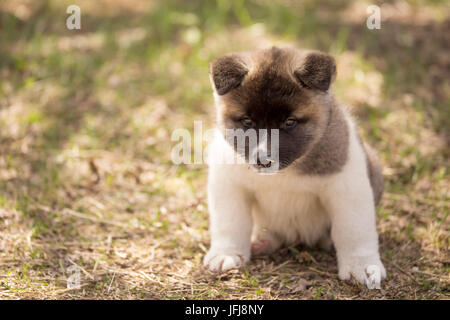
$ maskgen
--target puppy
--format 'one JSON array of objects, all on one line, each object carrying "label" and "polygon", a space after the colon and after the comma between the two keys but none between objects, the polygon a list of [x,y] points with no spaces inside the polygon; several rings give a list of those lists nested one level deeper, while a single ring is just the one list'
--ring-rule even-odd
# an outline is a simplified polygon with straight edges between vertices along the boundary
[{"label": "puppy", "polygon": [[[249,261],[251,255],[268,254],[283,246],[302,244],[330,249],[335,245],[340,279],[347,280],[353,277],[362,284],[367,281],[366,268],[375,266],[380,272],[381,279],[385,278],[386,272],[379,255],[375,216],[375,206],[380,200],[383,190],[383,179],[381,167],[373,151],[359,138],[355,124],[350,116],[334,99],[330,87],[337,73],[334,58],[319,52],[274,47],[270,49],[249,52],[228,54],[211,63],[210,74],[217,111],[217,124],[220,134],[216,135],[209,149],[208,197],[210,216],[211,247],[204,259],[204,265],[211,270],[220,272],[239,267]],[[269,151],[268,134],[258,139],[255,147],[246,142],[244,153],[236,148],[236,140],[228,140],[225,133],[235,130],[245,133],[251,130],[262,131],[275,131],[277,140],[275,150]],[[245,162],[225,163],[220,159],[224,154],[240,156]],[[270,168],[277,168],[269,174],[262,174]],[[256,161],[249,162],[256,151]]]}]

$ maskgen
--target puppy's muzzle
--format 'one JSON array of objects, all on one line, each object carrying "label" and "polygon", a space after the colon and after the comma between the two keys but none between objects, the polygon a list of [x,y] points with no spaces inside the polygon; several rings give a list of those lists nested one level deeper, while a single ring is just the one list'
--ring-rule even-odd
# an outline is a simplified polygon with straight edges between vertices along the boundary
[{"label": "puppy's muzzle", "polygon": [[270,158],[266,157],[259,157],[259,156],[257,157],[256,166],[259,168],[270,168],[274,162],[274,160]]}]

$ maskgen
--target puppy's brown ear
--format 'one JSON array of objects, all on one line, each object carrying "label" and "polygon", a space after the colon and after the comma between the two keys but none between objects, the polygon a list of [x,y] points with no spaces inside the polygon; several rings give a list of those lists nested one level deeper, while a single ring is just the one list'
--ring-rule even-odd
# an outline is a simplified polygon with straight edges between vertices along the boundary
[{"label": "puppy's brown ear", "polygon": [[210,72],[212,83],[216,90],[219,95],[223,95],[240,85],[243,79],[248,72],[248,69],[242,57],[238,54],[229,54],[219,58],[210,64]]},{"label": "puppy's brown ear", "polygon": [[323,53],[317,52],[312,52],[305,55],[299,62],[298,67],[294,70],[294,74],[297,80],[304,86],[308,88],[321,90],[322,91],[326,91],[336,76],[336,66],[334,58]]}]

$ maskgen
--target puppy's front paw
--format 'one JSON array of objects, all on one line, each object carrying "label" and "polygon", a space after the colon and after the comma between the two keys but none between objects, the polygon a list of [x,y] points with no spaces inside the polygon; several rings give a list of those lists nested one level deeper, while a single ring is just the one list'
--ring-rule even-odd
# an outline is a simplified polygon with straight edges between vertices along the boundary
[{"label": "puppy's front paw", "polygon": [[209,252],[205,255],[203,263],[205,267],[207,267],[210,271],[217,272],[224,272],[231,269],[236,269],[241,267],[244,263],[248,261],[244,256],[236,252],[223,250],[209,250]]},{"label": "puppy's front paw", "polygon": [[352,278],[362,284],[367,284],[375,282],[380,281],[386,278],[386,272],[384,267],[381,261],[378,257],[357,257],[353,256],[342,260],[339,264],[339,278],[342,280],[351,280]]}]

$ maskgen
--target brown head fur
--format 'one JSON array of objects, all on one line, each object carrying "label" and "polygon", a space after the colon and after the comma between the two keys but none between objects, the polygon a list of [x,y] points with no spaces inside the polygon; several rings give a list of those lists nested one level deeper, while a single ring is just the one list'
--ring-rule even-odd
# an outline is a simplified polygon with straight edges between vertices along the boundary
[{"label": "brown head fur", "polygon": [[[228,54],[214,61],[210,71],[212,83],[220,100],[218,114],[219,129],[247,129],[240,121],[246,117],[251,118],[253,129],[279,129],[279,168],[282,169],[296,162],[296,166],[306,174],[325,174],[339,170],[346,160],[348,139],[346,124],[340,111],[335,105],[332,96],[327,92],[336,74],[336,66],[333,58],[320,52],[295,50],[290,48],[274,48],[252,52]],[[283,125],[288,118],[294,118],[297,124],[292,128],[287,128]],[[339,143],[343,146],[336,162],[335,153]],[[320,141],[325,144],[323,149],[316,144]],[[331,134],[341,126],[337,135]],[[331,127],[333,132],[327,133]],[[314,157],[303,156],[308,154]]]}]

